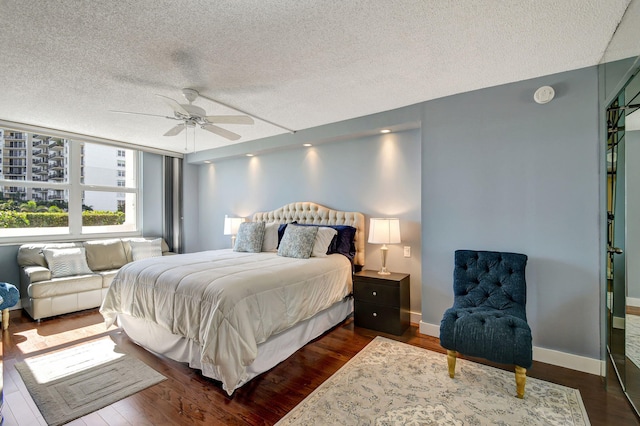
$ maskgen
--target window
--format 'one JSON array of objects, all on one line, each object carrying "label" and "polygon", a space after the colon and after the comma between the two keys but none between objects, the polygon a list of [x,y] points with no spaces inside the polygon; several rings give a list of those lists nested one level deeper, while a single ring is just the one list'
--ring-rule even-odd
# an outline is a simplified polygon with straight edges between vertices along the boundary
[{"label": "window", "polygon": [[123,160],[117,160],[117,166],[120,167],[124,167],[126,166],[126,162]]},{"label": "window", "polygon": [[[39,238],[49,235],[56,239],[64,238],[65,234],[70,239],[81,238],[84,234],[137,232],[140,213],[137,208],[139,195],[137,180],[138,151],[119,148],[101,144],[25,132],[16,132],[0,128],[0,236],[0,242],[28,240],[30,236]],[[125,169],[118,169],[121,160]]]}]

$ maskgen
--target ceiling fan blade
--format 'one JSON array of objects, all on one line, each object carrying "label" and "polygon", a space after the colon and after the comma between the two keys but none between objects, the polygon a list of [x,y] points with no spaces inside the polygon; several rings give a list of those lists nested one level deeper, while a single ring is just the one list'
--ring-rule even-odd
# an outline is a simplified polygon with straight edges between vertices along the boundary
[{"label": "ceiling fan blade", "polygon": [[212,116],[206,116],[205,119],[211,123],[222,124],[254,124],[254,120],[250,117],[245,115],[214,115]]},{"label": "ceiling fan blade", "polygon": [[186,116],[190,116],[189,112],[176,101],[173,99],[162,95],[156,94],[156,96],[162,98],[165,103],[174,111],[181,114]]},{"label": "ceiling fan blade", "polygon": [[165,133],[164,136],[173,136],[177,135],[182,132],[185,128],[185,123],[183,123],[175,126]]},{"label": "ceiling fan blade", "polygon": [[235,133],[219,127],[211,124],[206,124],[201,126],[203,129],[233,141],[240,139],[241,136]]},{"label": "ceiling fan blade", "polygon": [[152,114],[135,112],[123,111],[113,110],[109,110],[109,112],[124,114],[136,115],[140,115],[156,117],[168,118],[171,119],[175,120],[178,118],[162,115]]}]

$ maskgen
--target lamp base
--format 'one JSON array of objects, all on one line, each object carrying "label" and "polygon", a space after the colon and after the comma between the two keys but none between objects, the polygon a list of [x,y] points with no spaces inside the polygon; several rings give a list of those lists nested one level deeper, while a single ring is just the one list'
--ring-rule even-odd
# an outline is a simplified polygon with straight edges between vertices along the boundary
[{"label": "lamp base", "polygon": [[387,270],[386,266],[386,262],[388,249],[385,243],[382,247],[381,250],[381,260],[382,264],[381,268],[378,272],[379,275],[390,275],[391,273]]}]

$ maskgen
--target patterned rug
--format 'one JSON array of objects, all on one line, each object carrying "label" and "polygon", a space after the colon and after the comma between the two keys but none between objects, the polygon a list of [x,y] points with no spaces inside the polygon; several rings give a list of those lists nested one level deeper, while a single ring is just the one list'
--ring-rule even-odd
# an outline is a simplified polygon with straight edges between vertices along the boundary
[{"label": "patterned rug", "polygon": [[48,425],[60,425],[95,411],[166,379],[165,377],[134,357],[119,352],[113,342],[107,338],[66,349],[27,359],[15,365],[31,395]]},{"label": "patterned rug", "polygon": [[640,316],[628,314],[626,314],[625,325],[625,355],[640,369]]},{"label": "patterned rug", "polygon": [[514,373],[458,358],[455,380],[448,377],[446,355],[427,350],[381,337],[377,337],[338,371],[277,423],[277,425],[471,425],[590,425],[578,390],[527,377],[524,400],[516,398]]}]

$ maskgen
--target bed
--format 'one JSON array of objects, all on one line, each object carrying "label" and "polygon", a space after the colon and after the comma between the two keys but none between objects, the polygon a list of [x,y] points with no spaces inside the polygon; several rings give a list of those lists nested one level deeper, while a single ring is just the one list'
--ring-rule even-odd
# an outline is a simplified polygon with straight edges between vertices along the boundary
[{"label": "bed", "polygon": [[[255,228],[254,236],[266,228],[278,230],[279,252],[269,251],[250,252],[227,249],[144,259],[125,265],[114,278],[100,310],[108,326],[116,322],[131,339],[144,348],[201,370],[204,376],[220,381],[223,388],[229,395],[254,377],[272,368],[309,342],[346,319],[353,312],[352,289],[352,271],[364,265],[364,216],[360,213],[333,210],[310,202],[290,203],[274,211],[255,213],[252,222],[243,226],[244,231]],[[308,239],[315,235],[314,252],[318,257],[298,258],[297,252],[287,253],[287,248],[298,243],[296,232]],[[326,255],[318,251],[321,230],[331,232],[328,227],[335,229],[336,236],[331,241]],[[335,252],[336,241],[346,235],[352,239],[349,256]],[[245,241],[239,234],[235,249],[242,248]],[[262,231],[265,239],[271,231]]]}]

